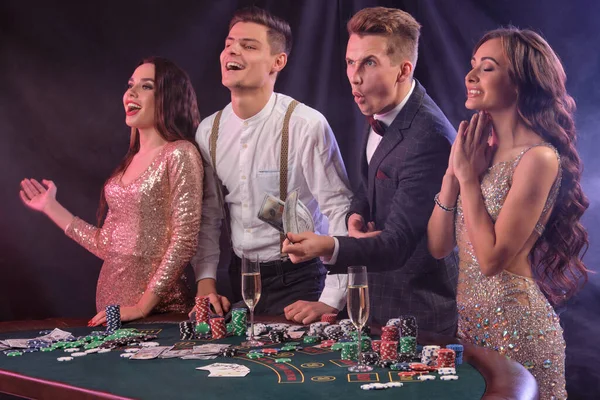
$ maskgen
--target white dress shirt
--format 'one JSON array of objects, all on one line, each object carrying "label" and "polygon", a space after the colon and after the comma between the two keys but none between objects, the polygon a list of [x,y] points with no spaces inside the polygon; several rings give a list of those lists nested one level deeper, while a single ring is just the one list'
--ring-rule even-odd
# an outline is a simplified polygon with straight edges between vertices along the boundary
[{"label": "white dress shirt", "polygon": [[[413,79],[411,87],[409,91],[402,101],[394,108],[386,113],[382,114],[374,114],[374,118],[385,124],[386,128],[391,125],[407,102],[414,90],[415,86],[415,80]],[[373,128],[369,128],[369,135],[366,147],[366,154],[367,164],[369,164],[375,151],[383,138],[384,137],[374,132]],[[334,236],[334,251],[331,258],[327,262],[330,264],[336,264],[339,252],[339,241]]]},{"label": "white dress shirt", "polygon": [[[279,198],[281,133],[284,117],[292,98],[278,93],[273,93],[265,107],[254,116],[244,120],[234,114],[231,103],[224,108],[220,121],[216,157],[216,172],[228,192],[224,199],[229,208],[231,220],[231,236],[233,249],[238,257],[258,255],[261,263],[280,259],[280,233],[272,227],[259,219],[257,215],[266,193]],[[333,133],[324,116],[317,111],[303,104],[298,104],[289,121],[288,191],[298,189],[299,197],[311,213],[315,222],[315,233],[334,235],[348,235],[344,217],[348,211],[352,194],[343,162]],[[200,230],[198,251],[192,262],[197,279],[215,278],[220,253],[219,239],[222,210],[218,203],[210,155],[209,141],[215,114],[202,121],[197,131],[196,138],[206,165],[202,225]],[[341,310],[346,302],[347,275],[327,275],[320,301]]]}]

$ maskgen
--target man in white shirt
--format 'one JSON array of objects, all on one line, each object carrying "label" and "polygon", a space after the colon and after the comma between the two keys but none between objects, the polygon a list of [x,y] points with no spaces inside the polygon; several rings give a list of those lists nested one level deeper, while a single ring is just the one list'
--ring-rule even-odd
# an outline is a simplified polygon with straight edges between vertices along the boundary
[{"label": "man in white shirt", "polygon": [[[198,129],[196,137],[206,164],[205,195],[203,206],[203,218],[198,252],[192,261],[197,281],[197,295],[209,295],[212,304],[218,313],[229,308],[229,300],[216,293],[216,271],[220,253],[219,238],[222,211],[214,178],[214,171],[226,190],[223,200],[230,212],[231,241],[234,253],[230,267],[230,277],[235,301],[241,300],[240,256],[258,257],[261,264],[262,293],[255,312],[271,315],[285,314],[288,319],[305,323],[315,321],[324,313],[337,312],[343,308],[347,281],[345,275],[329,275],[318,257],[297,265],[282,257],[280,233],[257,217],[266,193],[280,198],[280,163],[282,132],[285,116],[293,98],[274,92],[274,84],[278,73],[285,67],[291,47],[291,30],[287,23],[264,10],[254,7],[236,12],[230,24],[230,31],[220,58],[223,85],[231,90],[231,102],[221,111],[203,120]],[[291,114],[289,121],[287,192],[298,189],[299,198],[312,214],[317,232],[333,235],[346,235],[345,216],[349,208],[351,195],[344,165],[334,136],[325,118],[318,111],[299,103]],[[217,129],[216,152],[211,154],[211,135]]]}]

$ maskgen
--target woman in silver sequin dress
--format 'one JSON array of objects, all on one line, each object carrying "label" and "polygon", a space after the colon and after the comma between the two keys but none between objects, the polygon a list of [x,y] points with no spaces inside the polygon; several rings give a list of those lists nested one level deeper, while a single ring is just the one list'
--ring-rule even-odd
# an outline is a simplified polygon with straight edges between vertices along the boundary
[{"label": "woman in silver sequin dress", "polygon": [[565,345],[559,320],[551,304],[559,302],[572,295],[588,277],[580,256],[588,244],[587,233],[578,220],[589,204],[580,186],[580,161],[574,146],[575,130],[572,113],[576,105],[565,89],[566,76],[558,58],[544,39],[533,31],[510,28],[489,32],[477,44],[465,82],[467,89],[466,108],[481,111],[468,122],[463,121],[451,153],[447,172],[428,226],[429,248],[434,257],[445,257],[457,244],[460,258],[457,297],[459,316],[458,335],[464,340],[493,349],[523,364],[537,379],[541,399],[566,399],[564,364]]},{"label": "woman in silver sequin dress", "polygon": [[93,327],[106,321],[104,309],[108,304],[119,304],[121,308],[121,319],[125,321],[141,318],[153,311],[158,312],[174,311],[185,312],[191,307],[192,293],[183,276],[183,270],[195,252],[200,224],[202,195],[203,167],[199,151],[193,139],[199,122],[199,115],[194,90],[186,73],[166,59],[155,57],[145,60],[138,66],[129,80],[123,99],[127,125],[132,128],[129,151],[103,187],[99,212],[98,228],[74,216],[56,200],[56,187],[52,181],[28,179],[22,180],[20,196],[28,207],[46,214],[70,237],[104,261],[97,284],[96,303],[98,313],[88,324]]}]

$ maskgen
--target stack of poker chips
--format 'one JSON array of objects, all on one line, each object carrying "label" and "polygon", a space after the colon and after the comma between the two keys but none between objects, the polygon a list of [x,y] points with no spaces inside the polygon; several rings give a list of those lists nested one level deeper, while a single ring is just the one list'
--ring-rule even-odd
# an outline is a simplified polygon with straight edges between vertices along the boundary
[{"label": "stack of poker chips", "polygon": [[429,346],[424,346],[421,353],[421,363],[429,366],[433,366],[437,365],[438,351],[439,349],[440,351],[440,346],[432,345],[427,345]]},{"label": "stack of poker chips", "polygon": [[417,342],[416,337],[408,336],[404,336],[400,338],[399,345],[399,349],[401,354],[407,354],[412,356],[417,353],[416,352]]},{"label": "stack of poker chips", "polygon": [[329,324],[335,324],[335,323],[337,319],[337,314],[329,313],[331,314],[323,314],[321,317],[321,322],[326,322]]},{"label": "stack of poker chips", "polygon": [[244,336],[246,332],[247,328],[247,308],[235,308],[232,310],[232,314],[233,334],[236,336]]},{"label": "stack of poker chips", "polygon": [[411,371],[410,364],[407,362],[397,362],[399,363],[392,364],[390,367],[390,369],[395,371],[406,372]]},{"label": "stack of poker chips", "polygon": [[324,332],[325,327],[329,326],[331,324],[328,322],[315,322],[310,324],[309,328],[308,335],[313,336],[324,337],[322,338],[327,337]]},{"label": "stack of poker chips", "polygon": [[455,360],[456,356],[455,351],[447,348],[445,349],[439,349],[438,351],[437,364],[437,368],[455,368]]},{"label": "stack of poker chips", "polygon": [[269,332],[269,339],[274,343],[283,343],[285,339],[285,332],[282,330],[273,330]]},{"label": "stack of poker chips", "polygon": [[380,353],[380,350],[381,340],[373,340],[371,343],[372,349],[374,352],[379,353]]},{"label": "stack of poker chips", "polygon": [[222,339],[226,337],[227,333],[227,329],[225,323],[225,319],[221,317],[216,317],[218,318],[211,318],[209,321],[212,337],[214,339]]},{"label": "stack of poker chips", "polygon": [[339,325],[329,325],[325,327],[324,327],[323,331],[325,336],[328,338],[327,339],[338,341],[339,340],[344,336],[344,332],[341,326]]},{"label": "stack of poker chips", "polygon": [[398,345],[398,341],[390,341],[382,340],[380,346],[380,355],[382,360],[391,360],[396,361],[398,357],[398,351],[397,353]]},{"label": "stack of poker chips", "polygon": [[400,337],[408,336],[417,338],[418,329],[416,320],[415,316],[405,315],[400,317],[400,327],[399,325],[400,333]]},{"label": "stack of poker chips", "polygon": [[454,351],[455,353],[455,364],[460,366],[463,362],[463,355],[464,349],[463,345],[457,344],[448,344],[450,345],[446,345],[446,348]]},{"label": "stack of poker chips", "polygon": [[107,305],[106,308],[106,314],[107,332],[113,332],[121,328],[122,324],[121,323],[120,305]]},{"label": "stack of poker chips", "polygon": [[371,366],[376,366],[379,361],[380,357],[379,356],[376,352],[362,352],[360,355],[359,363]]},{"label": "stack of poker chips", "polygon": [[210,304],[210,300],[208,296],[200,296],[195,298],[195,303],[194,310],[196,319],[196,323],[207,322],[209,321]]},{"label": "stack of poker chips", "polygon": [[381,328],[382,331],[381,336],[381,340],[384,341],[398,341],[399,339],[399,330],[397,326],[393,325],[386,325]]},{"label": "stack of poker chips", "polygon": [[197,338],[204,338],[208,337],[211,331],[210,325],[206,322],[199,322],[201,323],[197,323],[195,327],[195,331]]},{"label": "stack of poker chips", "polygon": [[321,340],[320,336],[312,335],[305,335],[303,338],[303,343],[306,344],[316,344],[320,342]]},{"label": "stack of poker chips", "polygon": [[228,347],[223,350],[222,349],[221,356],[229,358],[234,357],[238,355],[238,350],[232,347]]},{"label": "stack of poker chips", "polygon": [[183,340],[192,340],[195,338],[194,331],[194,326],[193,322],[189,321],[184,321],[179,323],[180,335],[180,339]]},{"label": "stack of poker chips", "polygon": [[356,328],[350,319],[344,319],[340,321],[339,322],[339,327],[340,325],[345,335],[349,335],[350,333],[351,332],[356,331]]},{"label": "stack of poker chips", "polygon": [[354,342],[346,342],[342,345],[341,354],[341,359],[344,360],[351,360],[356,361],[358,357],[358,343]]}]

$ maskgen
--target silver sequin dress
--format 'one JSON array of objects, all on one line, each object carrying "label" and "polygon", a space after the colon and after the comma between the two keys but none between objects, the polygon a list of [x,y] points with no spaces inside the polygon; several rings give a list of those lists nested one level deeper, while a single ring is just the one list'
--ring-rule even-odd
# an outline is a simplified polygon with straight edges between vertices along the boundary
[{"label": "silver sequin dress", "polygon": [[185,267],[196,251],[201,216],[203,169],[199,151],[189,142],[181,140],[165,144],[146,171],[125,186],[121,181],[122,173],[110,179],[105,186],[105,193],[108,206],[108,213],[101,230],[76,217],[65,230],[66,234],[94,254],[104,260],[97,284],[96,307],[99,312],[111,303],[123,306],[134,306],[146,290],[150,290],[162,299],[153,311],[158,312],[188,312],[193,300],[190,284],[186,282],[183,273]]},{"label": "silver sequin dress", "polygon": [[[490,278],[482,274],[471,242],[468,237],[460,197],[458,198],[455,230],[460,259],[457,298],[459,315],[458,336],[475,344],[493,349],[520,363],[532,373],[538,384],[541,399],[566,399],[564,367],[565,357],[565,343],[558,316],[533,279],[515,274],[505,270]],[[530,147],[519,154],[514,160],[493,165],[482,178],[481,187],[486,208],[493,221],[496,221],[511,187],[514,170],[525,153]],[[551,211],[560,188],[561,174],[560,172],[550,192],[541,216],[540,221]],[[539,221],[532,235],[542,235],[544,227]],[[542,144],[551,148],[557,153],[555,148],[548,144]]]}]

